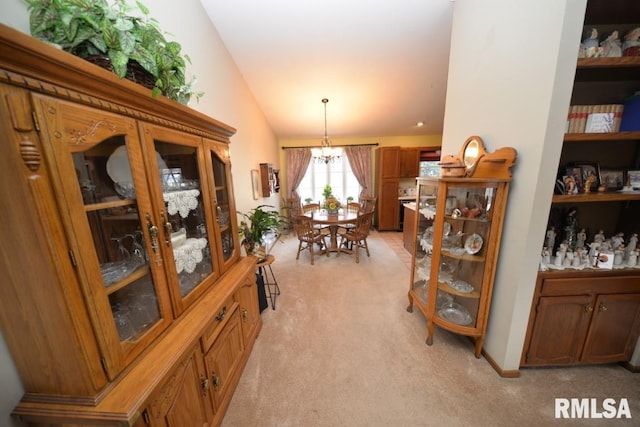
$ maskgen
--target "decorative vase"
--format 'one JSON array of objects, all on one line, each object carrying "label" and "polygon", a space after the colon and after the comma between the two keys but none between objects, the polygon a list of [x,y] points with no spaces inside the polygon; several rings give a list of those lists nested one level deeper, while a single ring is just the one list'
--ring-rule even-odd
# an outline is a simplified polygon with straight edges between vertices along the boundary
[{"label": "decorative vase", "polygon": [[264,245],[258,244],[255,242],[244,242],[243,245],[245,249],[247,256],[256,256],[259,260],[263,260],[266,256],[266,248]]}]

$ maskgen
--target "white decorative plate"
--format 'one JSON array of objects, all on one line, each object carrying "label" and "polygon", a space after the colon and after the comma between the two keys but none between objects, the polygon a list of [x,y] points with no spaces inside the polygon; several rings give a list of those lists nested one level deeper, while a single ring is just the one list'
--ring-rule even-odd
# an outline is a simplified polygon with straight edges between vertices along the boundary
[{"label": "white decorative plate", "polygon": [[478,234],[475,233],[470,236],[467,239],[464,246],[467,253],[472,254],[472,255],[477,253],[481,250],[483,243],[482,237]]},{"label": "white decorative plate", "polygon": [[[115,183],[126,184],[132,183],[132,178],[130,165],[126,145],[122,145],[117,148],[110,156],[106,164],[106,169],[109,176]],[[160,154],[156,152],[158,167],[160,170],[167,169],[167,166]]]}]

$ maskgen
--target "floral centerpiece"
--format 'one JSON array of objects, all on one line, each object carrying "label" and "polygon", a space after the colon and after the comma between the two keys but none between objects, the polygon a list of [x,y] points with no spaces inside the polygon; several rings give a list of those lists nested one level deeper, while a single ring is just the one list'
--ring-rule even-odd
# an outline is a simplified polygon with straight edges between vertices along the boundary
[{"label": "floral centerpiece", "polygon": [[324,198],[324,202],[322,206],[326,210],[328,214],[337,214],[339,209],[341,205],[340,201],[332,194],[332,187],[328,184],[324,187],[323,194]]}]

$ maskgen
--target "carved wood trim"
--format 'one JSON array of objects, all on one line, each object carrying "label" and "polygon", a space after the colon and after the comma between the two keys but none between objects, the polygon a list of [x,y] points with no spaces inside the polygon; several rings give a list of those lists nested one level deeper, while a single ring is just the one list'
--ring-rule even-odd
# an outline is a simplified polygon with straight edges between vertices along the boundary
[{"label": "carved wood trim", "polygon": [[121,105],[107,101],[69,89],[55,85],[36,79],[12,72],[5,69],[0,69],[0,82],[4,82],[16,86],[22,87],[31,91],[37,92],[66,100],[133,118],[184,132],[193,134],[227,144],[229,144],[229,139],[216,134],[204,131],[201,129],[191,127],[137,110]]}]

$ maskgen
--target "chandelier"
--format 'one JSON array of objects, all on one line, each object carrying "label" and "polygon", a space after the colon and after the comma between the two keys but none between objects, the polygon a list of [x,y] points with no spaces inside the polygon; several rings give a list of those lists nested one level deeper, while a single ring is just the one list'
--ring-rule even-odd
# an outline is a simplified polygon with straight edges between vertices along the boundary
[{"label": "chandelier", "polygon": [[324,105],[324,111],[325,117],[324,130],[325,130],[323,139],[320,148],[311,148],[312,155],[314,159],[317,163],[326,163],[324,164],[332,163],[339,159],[342,151],[340,148],[333,148],[327,134],[327,115],[326,104],[330,101],[326,98],[323,98],[322,101]]}]

